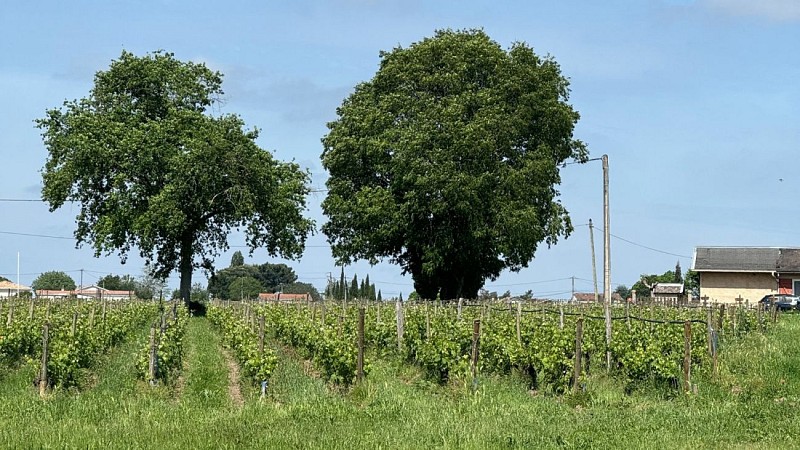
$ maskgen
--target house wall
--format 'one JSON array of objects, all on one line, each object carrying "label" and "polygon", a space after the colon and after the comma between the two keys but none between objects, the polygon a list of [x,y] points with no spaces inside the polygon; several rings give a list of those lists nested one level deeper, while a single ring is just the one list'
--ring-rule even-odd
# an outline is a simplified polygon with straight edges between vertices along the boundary
[{"label": "house wall", "polygon": [[756,302],[766,295],[776,293],[778,286],[776,279],[769,273],[740,273],[718,272],[701,272],[700,277],[700,297],[708,297],[711,301],[723,303],[735,303],[738,296],[752,303]]}]

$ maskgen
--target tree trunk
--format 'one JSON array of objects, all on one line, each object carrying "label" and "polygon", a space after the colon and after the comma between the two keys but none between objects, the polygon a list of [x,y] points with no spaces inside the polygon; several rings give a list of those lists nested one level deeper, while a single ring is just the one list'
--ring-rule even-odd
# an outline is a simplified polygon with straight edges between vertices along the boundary
[{"label": "tree trunk", "polygon": [[191,290],[193,267],[192,261],[193,259],[193,239],[192,235],[187,235],[182,240],[181,246],[179,267],[180,275],[180,286],[179,290],[181,299],[190,311],[197,313],[201,311],[203,305],[193,303],[191,299]]}]

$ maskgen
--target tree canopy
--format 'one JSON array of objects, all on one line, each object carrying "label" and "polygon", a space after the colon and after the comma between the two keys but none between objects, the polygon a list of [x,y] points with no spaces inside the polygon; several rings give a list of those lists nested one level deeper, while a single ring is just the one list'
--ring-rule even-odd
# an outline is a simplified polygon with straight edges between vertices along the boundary
[{"label": "tree canopy", "polygon": [[381,53],[379,70],[371,80],[359,84],[337,110],[338,119],[328,124],[329,132],[323,139],[322,163],[331,175],[326,183],[329,191],[322,205],[329,220],[323,227],[339,265],[363,258],[373,264],[387,258],[413,277],[415,290],[424,298],[475,297],[487,278],[493,280],[505,269],[517,271],[527,266],[542,241],[550,246],[573,230],[566,208],[559,202],[560,167],[568,160],[586,161],[587,147],[572,134],[579,115],[568,103],[568,81],[553,58],[537,56],[525,43],[514,43],[507,52],[480,30],[456,31],[444,30],[407,48],[400,47]]},{"label": "tree canopy", "polygon": [[34,279],[31,286],[35,290],[76,290],[76,283],[69,275],[62,271],[49,271],[41,274]]},{"label": "tree canopy", "polygon": [[283,263],[278,264],[266,263],[258,265],[242,264],[237,266],[235,258],[232,258],[231,266],[215,272],[209,280],[208,292],[218,298],[229,299],[229,288],[232,283],[239,278],[248,277],[256,279],[261,287],[263,292],[275,292],[281,289],[281,287],[296,282],[297,276],[292,268]]},{"label": "tree canopy", "polygon": [[108,274],[98,280],[97,285],[109,290],[134,291],[137,287],[137,281],[132,275],[118,275]]},{"label": "tree canopy", "polygon": [[237,278],[228,286],[228,298],[235,300],[252,299],[257,298],[259,294],[263,291],[263,287],[259,281],[252,277],[247,276],[243,277]]},{"label": "tree canopy", "polygon": [[214,116],[207,112],[222,96],[222,74],[208,69],[204,64],[179,61],[171,53],[157,52],[140,57],[125,51],[109,68],[96,74],[93,87],[86,98],[65,102],[61,108],[51,109],[37,123],[49,153],[42,172],[43,184],[42,196],[52,212],[71,200],[79,205],[74,235],[78,246],[89,242],[98,256],[117,252],[124,262],[134,246],[153,269],[154,275],[163,279],[176,269],[180,272],[180,296],[189,303],[193,268],[212,269],[212,259],[228,247],[228,233],[235,228],[244,231],[249,249],[265,248],[269,254],[293,259],[303,252],[306,236],[313,230],[313,222],[303,217],[310,176],[296,164],[280,162],[256,144],[258,130],[247,130],[241,118],[233,114]]}]

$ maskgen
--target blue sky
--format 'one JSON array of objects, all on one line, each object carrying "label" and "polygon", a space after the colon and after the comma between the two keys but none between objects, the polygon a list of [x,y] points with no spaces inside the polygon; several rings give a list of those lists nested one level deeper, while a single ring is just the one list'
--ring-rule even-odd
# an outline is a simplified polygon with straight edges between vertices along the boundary
[{"label": "blue sky", "polygon": [[[797,0],[479,1],[241,1],[225,2],[172,0],[132,2],[69,1],[5,2],[0,7],[0,199],[39,198],[41,170],[47,155],[33,120],[64,101],[88,95],[95,71],[105,70],[123,49],[139,55],[162,48],[185,60],[201,61],[224,74],[225,103],[215,112],[240,114],[248,125],[262,129],[259,144],[284,160],[294,159],[312,172],[314,186],[323,188],[326,176],[319,162],[326,122],[335,119],[335,109],[358,83],[374,77],[381,51],[419,41],[441,28],[480,28],[504,47],[525,40],[538,54],[554,56],[571,82],[570,103],[582,114],[575,135],[587,143],[592,157],[609,154],[612,249],[612,286],[634,283],[642,273],[662,273],[679,263],[687,270],[696,245],[799,246],[800,210],[795,196],[800,182],[800,6]],[[51,214],[43,203],[0,201],[0,274],[16,281],[18,252],[22,282],[28,284],[42,271],[64,270],[77,280],[83,267],[85,285],[107,273],[141,275],[143,261],[134,253],[124,266],[116,255],[94,259],[90,248],[75,249],[73,240],[19,235],[15,233],[71,237],[77,210],[68,206]],[[561,198],[576,224],[575,234],[551,248],[543,246],[525,271],[504,274],[487,289],[556,297],[569,297],[573,275],[577,291],[592,291],[591,253],[587,220],[602,227],[602,171],[599,162],[569,166],[562,171]],[[312,236],[302,260],[289,262],[302,280],[323,288],[328,272],[337,273],[323,234]],[[371,267],[365,262],[346,267],[349,274],[369,275],[386,297],[413,291],[411,280],[387,262]],[[321,225],[325,219],[319,206],[324,194],[313,194],[307,214]],[[602,234],[595,229],[595,243],[602,291]],[[260,249],[245,260],[253,263],[278,262]],[[228,266],[233,249],[217,258],[217,267]],[[241,236],[233,234],[231,244],[242,244]],[[206,282],[203,273],[195,272],[195,281]]]}]

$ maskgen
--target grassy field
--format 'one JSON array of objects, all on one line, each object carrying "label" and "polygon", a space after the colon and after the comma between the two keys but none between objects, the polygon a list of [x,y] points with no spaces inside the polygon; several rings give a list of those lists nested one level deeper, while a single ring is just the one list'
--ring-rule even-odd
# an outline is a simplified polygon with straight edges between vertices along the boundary
[{"label": "grassy field", "polygon": [[296,357],[290,349],[279,348],[280,362],[266,399],[260,399],[257,389],[246,380],[232,380],[230,361],[221,350],[219,338],[204,318],[191,318],[186,339],[187,352],[183,376],[174,386],[153,388],[134,378],[134,355],[148,337],[144,328],[136,338],[113,350],[97,369],[89,385],[79,390],[55,392],[42,400],[33,386],[34,369],[26,366],[0,373],[0,448],[10,448],[460,448],[800,448],[800,426],[797,419],[800,402],[800,315],[784,315],[779,325],[767,336],[753,335],[723,351],[717,380],[697,380],[698,394],[679,394],[660,388],[643,386],[627,394],[621,382],[600,377],[591,378],[584,393],[566,396],[530,392],[522,380],[514,377],[481,378],[477,392],[457,386],[440,386],[425,380],[414,367],[376,358],[367,382],[345,393],[330,388],[315,376],[313,367]]}]

